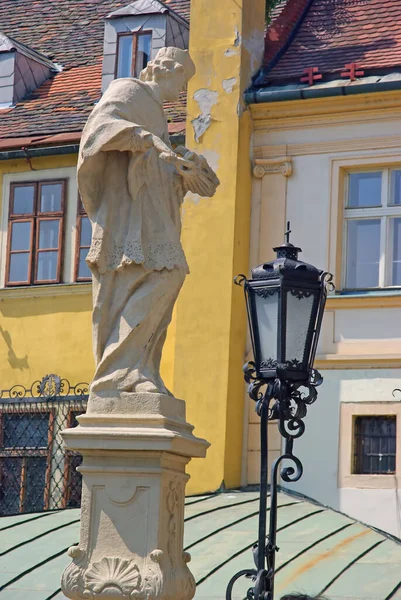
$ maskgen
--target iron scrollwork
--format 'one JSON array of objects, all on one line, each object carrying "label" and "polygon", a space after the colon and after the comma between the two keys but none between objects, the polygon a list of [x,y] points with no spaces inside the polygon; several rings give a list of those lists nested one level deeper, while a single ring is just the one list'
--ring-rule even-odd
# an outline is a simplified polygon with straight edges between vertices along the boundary
[{"label": "iron scrollwork", "polygon": [[[277,523],[277,499],[279,474],[284,482],[297,482],[303,474],[303,467],[301,461],[293,452],[294,441],[303,435],[305,428],[304,418],[307,413],[307,407],[317,399],[317,387],[324,381],[318,370],[312,370],[308,382],[292,382],[282,381],[278,378],[272,379],[258,379],[254,362],[249,362],[244,367],[244,376],[247,383],[249,396],[256,402],[255,410],[260,417],[261,457],[258,541],[253,548],[253,555],[256,569],[243,569],[233,576],[228,585],[226,593],[226,600],[232,600],[232,590],[237,580],[244,577],[252,580],[253,585],[247,590],[247,600],[274,600],[275,553],[279,550],[276,543]],[[272,420],[277,420],[280,433],[285,441],[284,453],[273,462],[271,470],[269,531],[267,535],[267,478],[268,458],[267,423]],[[283,460],[287,463],[284,467]]]},{"label": "iron scrollwork", "polygon": [[41,379],[33,382],[28,388],[20,384],[16,384],[9,389],[4,390],[0,390],[0,401],[20,401],[24,399],[35,399],[54,400],[70,396],[86,398],[89,392],[89,383],[82,382],[72,386],[69,381],[54,374],[48,374]]}]

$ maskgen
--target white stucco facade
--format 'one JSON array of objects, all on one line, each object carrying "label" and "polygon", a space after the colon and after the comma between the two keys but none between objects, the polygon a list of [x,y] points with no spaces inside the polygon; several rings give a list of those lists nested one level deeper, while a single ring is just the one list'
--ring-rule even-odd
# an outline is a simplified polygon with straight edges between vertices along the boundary
[{"label": "white stucco facade", "polygon": [[[300,258],[334,274],[337,292],[328,299],[316,363],[324,378],[316,404],[309,407],[305,435],[295,442],[295,453],[304,463],[304,475],[297,484],[285,484],[298,491],[364,522],[401,537],[401,393],[393,395],[393,389],[401,387],[401,289],[397,287],[343,292],[345,256],[344,229],[343,225],[348,173],[379,170],[390,174],[392,169],[401,169],[401,98],[394,93],[367,96],[273,103],[253,106],[254,130],[254,170],[251,266],[274,258],[272,247],[283,242],[286,220],[291,222],[291,241],[303,250]],[[389,415],[397,421],[396,473],[360,475],[354,473],[355,418],[359,416]],[[383,183],[383,193],[389,192]]]}]

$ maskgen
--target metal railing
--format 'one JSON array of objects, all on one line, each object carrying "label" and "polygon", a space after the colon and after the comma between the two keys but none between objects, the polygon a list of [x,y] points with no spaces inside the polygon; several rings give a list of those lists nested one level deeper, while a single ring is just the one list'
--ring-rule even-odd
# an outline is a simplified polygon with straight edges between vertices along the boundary
[{"label": "metal railing", "polygon": [[60,433],[64,428],[77,426],[77,416],[85,412],[88,395],[88,383],[83,383],[72,386],[66,379],[62,379],[56,375],[47,375],[40,381],[35,381],[29,389],[19,384],[7,390],[0,391],[0,516],[68,508],[80,507],[81,493],[81,474],[75,469],[82,461],[81,455],[64,449]]}]

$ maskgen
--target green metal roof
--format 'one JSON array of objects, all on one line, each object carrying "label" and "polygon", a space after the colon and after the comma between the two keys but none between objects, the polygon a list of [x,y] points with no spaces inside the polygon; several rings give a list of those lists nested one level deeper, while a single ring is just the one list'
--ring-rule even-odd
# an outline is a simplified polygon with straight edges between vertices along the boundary
[{"label": "green metal roof", "polygon": [[[293,591],[315,594],[324,593],[329,600],[401,600],[401,543],[326,507],[285,493],[279,493],[278,542],[276,589],[276,598]],[[222,494],[187,498],[185,513],[185,547],[192,555],[190,566],[197,582],[196,600],[224,600],[226,584],[238,570],[253,567],[251,548],[257,537],[258,515],[258,494],[254,492],[230,492]],[[68,547],[79,542],[79,510],[65,510],[38,514],[3,517],[0,521],[0,584],[1,600],[36,600],[65,599],[59,588],[60,574],[70,561],[66,553]],[[234,588],[235,598],[241,600],[252,583],[243,578]]]}]

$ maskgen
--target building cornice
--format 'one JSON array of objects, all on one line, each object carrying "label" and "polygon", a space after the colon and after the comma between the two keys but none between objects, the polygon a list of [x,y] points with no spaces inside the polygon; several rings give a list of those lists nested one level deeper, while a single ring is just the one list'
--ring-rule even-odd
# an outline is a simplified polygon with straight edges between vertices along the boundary
[{"label": "building cornice", "polygon": [[281,144],[266,146],[259,146],[254,148],[254,159],[268,159],[274,157],[278,157],[285,155],[289,161],[292,157],[309,155],[342,152],[362,152],[362,151],[394,149],[401,148],[401,135],[395,135],[393,136],[377,136],[364,139],[352,139],[330,140],[319,142],[309,142],[293,144]]},{"label": "building cornice", "polygon": [[339,123],[351,123],[375,120],[387,120],[391,118],[399,120],[401,116],[401,90],[387,92],[377,92],[373,94],[364,94],[353,96],[341,96],[303,100],[296,100],[255,104],[251,104],[250,107],[255,129],[285,129],[308,125],[313,127]]},{"label": "building cornice", "polygon": [[326,306],[327,309],[361,309],[384,308],[401,308],[401,294],[397,294],[379,295],[335,295],[327,297]]}]

